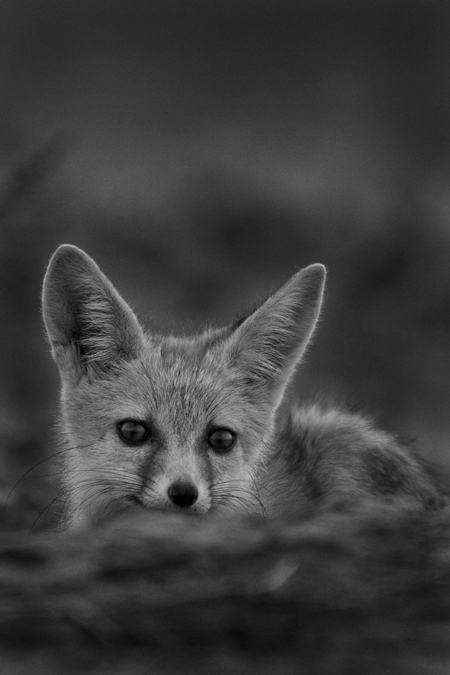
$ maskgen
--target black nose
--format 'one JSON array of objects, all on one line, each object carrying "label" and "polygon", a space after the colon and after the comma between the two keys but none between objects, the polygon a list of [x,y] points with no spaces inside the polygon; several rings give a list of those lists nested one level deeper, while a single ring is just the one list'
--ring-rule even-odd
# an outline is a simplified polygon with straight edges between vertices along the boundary
[{"label": "black nose", "polygon": [[181,481],[175,481],[168,489],[168,495],[171,501],[177,506],[182,507],[186,507],[190,506],[196,502],[198,497],[198,491],[195,485],[189,482]]}]

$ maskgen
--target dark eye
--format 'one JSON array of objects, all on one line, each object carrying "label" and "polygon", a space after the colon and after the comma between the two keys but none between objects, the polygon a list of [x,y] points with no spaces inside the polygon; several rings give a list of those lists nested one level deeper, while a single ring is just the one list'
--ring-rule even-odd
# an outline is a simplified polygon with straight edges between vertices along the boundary
[{"label": "dark eye", "polygon": [[208,437],[208,442],[213,450],[219,453],[223,453],[227,452],[231,450],[235,442],[235,434],[228,429],[224,428],[218,428],[210,433]]},{"label": "dark eye", "polygon": [[138,445],[143,443],[150,437],[150,431],[146,425],[142,422],[134,420],[125,420],[117,423],[117,431],[120,438],[125,442],[132,445]]}]

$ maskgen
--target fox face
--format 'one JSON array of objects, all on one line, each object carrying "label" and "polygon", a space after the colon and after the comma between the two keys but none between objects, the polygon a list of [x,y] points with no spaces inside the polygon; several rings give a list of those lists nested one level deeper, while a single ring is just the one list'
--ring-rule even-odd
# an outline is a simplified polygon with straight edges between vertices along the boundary
[{"label": "fox face", "polygon": [[237,375],[227,372],[226,364],[210,343],[206,351],[203,339],[200,345],[152,344],[144,347],[140,356],[130,362],[124,361],[107,376],[85,378],[65,393],[63,404],[63,419],[67,421],[66,445],[73,491],[96,518],[105,507],[122,506],[128,502],[152,508],[174,509],[202,515],[212,510],[241,507],[251,512],[257,507],[254,501],[253,476],[271,434],[270,409],[248,400]]},{"label": "fox face", "polygon": [[51,259],[44,282],[43,313],[53,355],[60,371],[64,474],[67,524],[101,521],[117,511],[133,507],[178,510],[195,515],[236,510],[264,514],[255,479],[258,471],[270,457],[276,414],[287,385],[315,327],[322,300],[325,271],[322,265],[313,265],[301,271],[251,315],[231,326],[207,331],[195,337],[160,336],[144,330],[131,309],[90,257],[74,246],[62,245]]}]

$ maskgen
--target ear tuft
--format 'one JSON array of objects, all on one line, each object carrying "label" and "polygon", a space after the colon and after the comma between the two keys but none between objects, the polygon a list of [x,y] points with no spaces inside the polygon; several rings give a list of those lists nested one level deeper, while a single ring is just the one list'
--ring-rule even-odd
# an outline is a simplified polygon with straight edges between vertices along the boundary
[{"label": "ear tuft", "polygon": [[90,370],[107,371],[121,360],[134,358],[143,344],[143,332],[134,314],[93,260],[79,248],[71,245],[61,245],[51,258],[44,280],[42,302],[44,321],[52,348],[52,354],[60,369],[62,375],[68,375],[74,369],[78,377]]}]

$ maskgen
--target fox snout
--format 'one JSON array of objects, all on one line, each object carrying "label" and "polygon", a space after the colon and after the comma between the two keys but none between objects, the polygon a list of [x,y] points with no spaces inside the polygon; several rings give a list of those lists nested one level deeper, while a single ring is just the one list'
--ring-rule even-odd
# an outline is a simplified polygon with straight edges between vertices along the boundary
[{"label": "fox snout", "polygon": [[186,513],[190,513],[200,515],[206,515],[212,506],[210,491],[204,481],[199,477],[183,471],[172,471],[152,477],[144,490],[142,497],[143,504],[149,507],[157,508],[165,510],[178,511],[182,510]]},{"label": "fox snout", "polygon": [[167,488],[167,494],[170,500],[175,506],[183,508],[192,506],[197,501],[199,494],[197,487],[192,482],[185,480],[176,480]]}]

